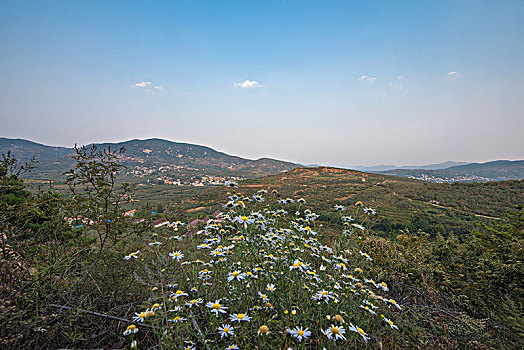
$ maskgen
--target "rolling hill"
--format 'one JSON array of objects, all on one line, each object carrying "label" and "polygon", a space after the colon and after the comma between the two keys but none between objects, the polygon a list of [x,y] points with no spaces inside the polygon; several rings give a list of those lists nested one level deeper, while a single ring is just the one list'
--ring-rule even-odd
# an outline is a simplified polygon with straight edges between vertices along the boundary
[{"label": "rolling hill", "polygon": [[430,169],[397,169],[385,171],[378,171],[379,173],[398,176],[420,179],[435,182],[483,182],[494,181],[515,180],[524,179],[524,160],[511,161],[507,160],[499,160],[495,161],[482,163],[471,163],[463,165],[454,166],[443,169],[434,170]]},{"label": "rolling hill", "polygon": [[[204,146],[184,143],[180,143],[159,139],[149,139],[145,140],[133,140],[117,143],[106,143],[96,144],[97,147],[102,148],[109,146],[113,149],[125,148],[125,156],[122,160],[123,164],[127,166],[128,170],[140,170],[145,173],[158,173],[160,168],[168,168],[180,176],[208,174],[222,176],[233,176],[249,178],[273,174],[299,167],[300,165],[268,158],[263,158],[252,160],[226,154]],[[70,157],[75,152],[70,148],[48,146],[21,139],[14,139],[0,138],[0,153],[7,153],[10,149],[17,159],[28,161],[34,156],[37,161],[36,168],[28,177],[33,178],[56,179],[61,178],[63,173],[71,168],[73,161]]]},{"label": "rolling hill", "polygon": [[[362,201],[366,205],[377,209],[378,213],[376,230],[383,233],[394,232],[400,229],[416,230],[420,229],[430,234],[466,233],[472,231],[477,221],[488,221],[502,216],[507,211],[524,201],[524,180],[518,180],[482,183],[431,183],[418,180],[328,167],[299,168],[280,174],[241,181],[238,191],[244,194],[251,194],[259,190],[277,191],[282,199],[288,197],[296,199],[302,197],[306,200],[306,206],[319,213],[332,213],[322,215],[320,219],[327,223],[336,219],[338,213],[333,210],[334,204],[341,204],[347,207],[353,207],[356,201]],[[227,200],[223,188],[211,187],[203,190],[194,196],[183,199],[178,205],[180,209],[191,212],[197,207],[211,214]],[[157,194],[157,198],[162,198],[162,194]]]}]

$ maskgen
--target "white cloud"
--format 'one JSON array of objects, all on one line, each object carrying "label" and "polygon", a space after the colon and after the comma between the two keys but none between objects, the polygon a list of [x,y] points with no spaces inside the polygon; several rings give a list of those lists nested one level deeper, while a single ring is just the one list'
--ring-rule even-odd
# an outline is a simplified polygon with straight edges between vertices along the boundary
[{"label": "white cloud", "polygon": [[382,93],[381,98],[386,98],[389,96],[387,94],[383,94]]},{"label": "white cloud", "polygon": [[367,75],[363,75],[361,76],[360,76],[359,80],[361,81],[365,81],[371,83],[373,83],[376,79],[375,77],[371,77]]},{"label": "white cloud", "polygon": [[165,91],[163,87],[161,86],[156,86],[153,88],[161,92]]},{"label": "white cloud", "polygon": [[396,81],[391,81],[393,82],[389,82],[388,85],[389,87],[394,89],[403,90],[404,88],[403,84],[400,84],[400,83]]},{"label": "white cloud", "polygon": [[249,88],[264,87],[256,81],[246,80],[243,82],[234,84],[234,87]]},{"label": "white cloud", "polygon": [[446,74],[449,76],[459,77],[461,75],[456,71],[451,71]]},{"label": "white cloud", "polygon": [[152,82],[144,81],[137,83],[131,86],[133,87],[137,87],[141,88],[146,87],[152,85]]}]

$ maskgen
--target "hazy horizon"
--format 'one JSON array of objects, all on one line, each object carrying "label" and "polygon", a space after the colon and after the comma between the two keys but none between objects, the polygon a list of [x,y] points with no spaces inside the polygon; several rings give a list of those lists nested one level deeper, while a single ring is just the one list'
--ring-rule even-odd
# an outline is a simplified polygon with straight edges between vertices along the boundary
[{"label": "hazy horizon", "polygon": [[438,2],[378,1],[355,3],[344,1],[191,2],[185,1],[132,2],[0,1],[0,135],[9,138],[22,138],[49,145],[59,146],[153,138],[203,145],[225,153],[252,159],[267,157],[304,164],[317,164],[343,167],[388,164],[400,166],[433,164],[448,161],[483,162],[502,159],[524,160],[524,41],[524,1],[447,0]]},{"label": "hazy horizon", "polygon": [[[400,167],[415,166],[434,165],[448,162],[461,163],[482,163],[501,160],[517,161],[524,160],[519,158],[511,159],[493,159],[481,161],[476,161],[452,160],[454,159],[433,163],[409,164],[394,164],[390,163],[372,164],[360,164],[338,165],[329,164],[309,163],[302,163],[288,159],[281,159],[264,156],[255,158],[251,158],[243,157],[245,158],[254,160],[262,158],[272,158],[277,160],[291,162],[307,166],[317,165],[320,166],[329,166],[345,168],[357,167],[365,168],[369,168],[383,166],[391,166]],[[75,143],[79,146],[88,145],[94,143],[96,144],[101,143],[121,143],[136,140],[141,140],[141,141],[153,139],[159,139],[173,142],[190,144],[207,147],[211,148],[216,151],[226,153],[231,156],[239,156],[238,154],[225,152],[209,145],[174,140],[170,140],[153,137],[151,138],[137,138],[115,141],[106,141],[82,143]],[[69,145],[47,144],[23,138],[13,138],[0,135],[0,138],[4,137],[10,139],[21,139],[46,145],[46,146],[71,148],[75,146],[75,144]]]}]

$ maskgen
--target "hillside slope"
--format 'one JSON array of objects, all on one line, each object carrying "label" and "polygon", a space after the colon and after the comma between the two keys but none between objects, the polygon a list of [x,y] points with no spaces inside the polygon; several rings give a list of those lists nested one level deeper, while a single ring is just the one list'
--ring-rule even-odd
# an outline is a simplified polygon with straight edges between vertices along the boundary
[{"label": "hillside slope", "polygon": [[[95,144],[100,148],[110,147],[116,151],[121,147],[125,148],[123,162],[129,169],[138,168],[154,171],[163,166],[169,166],[180,171],[193,172],[198,171],[212,174],[247,177],[254,177],[277,173],[296,168],[298,164],[267,158],[252,160],[226,154],[205,146],[174,142],[160,139],[149,139],[145,140],[133,140],[117,143],[107,143]],[[73,163],[70,157],[74,152],[71,148],[48,146],[21,139],[12,139],[0,138],[0,153],[6,153],[10,149],[16,157],[22,160],[29,160],[33,155],[38,162],[35,171],[28,177],[35,178],[57,179],[62,177],[62,173],[70,169]]]}]

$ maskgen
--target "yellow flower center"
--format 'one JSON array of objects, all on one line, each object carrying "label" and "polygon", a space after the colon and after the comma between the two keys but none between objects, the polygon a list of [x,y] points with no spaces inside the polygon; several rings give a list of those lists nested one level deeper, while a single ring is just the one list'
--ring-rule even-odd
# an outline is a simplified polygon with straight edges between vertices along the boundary
[{"label": "yellow flower center", "polygon": [[139,317],[142,318],[146,317],[146,313],[144,312],[143,312],[139,314]]},{"label": "yellow flower center", "polygon": [[149,311],[146,315],[147,317],[151,317],[155,315],[156,314],[152,311]]},{"label": "yellow flower center", "polygon": [[228,333],[229,332],[229,328],[225,327],[223,330],[224,333]]},{"label": "yellow flower center", "polygon": [[327,291],[323,291],[320,293],[324,296],[326,296],[328,294]]},{"label": "yellow flower center", "polygon": [[212,305],[212,308],[217,310],[221,308],[221,305],[217,303],[216,303]]},{"label": "yellow flower center", "polygon": [[332,327],[331,330],[332,333],[335,334],[339,334],[340,332],[338,328],[339,327]]},{"label": "yellow flower center", "polygon": [[244,319],[244,315],[245,314],[241,313],[237,315],[237,318],[240,319]]},{"label": "yellow flower center", "polygon": [[304,335],[304,331],[302,330],[298,330],[297,334],[300,336],[303,336]]},{"label": "yellow flower center", "polygon": [[358,328],[357,329],[360,334],[364,334],[365,332],[362,330],[364,329]]},{"label": "yellow flower center", "polygon": [[179,290],[177,290],[175,294],[179,295],[183,294],[183,291]]},{"label": "yellow flower center", "polygon": [[249,218],[246,216],[241,216],[242,221],[248,221]]},{"label": "yellow flower center", "polygon": [[127,328],[127,330],[133,331],[132,330],[136,329],[136,326],[134,325],[129,325]]},{"label": "yellow flower center", "polygon": [[235,273],[234,271],[232,275],[235,277],[236,277],[241,273],[237,271],[235,271]]}]

